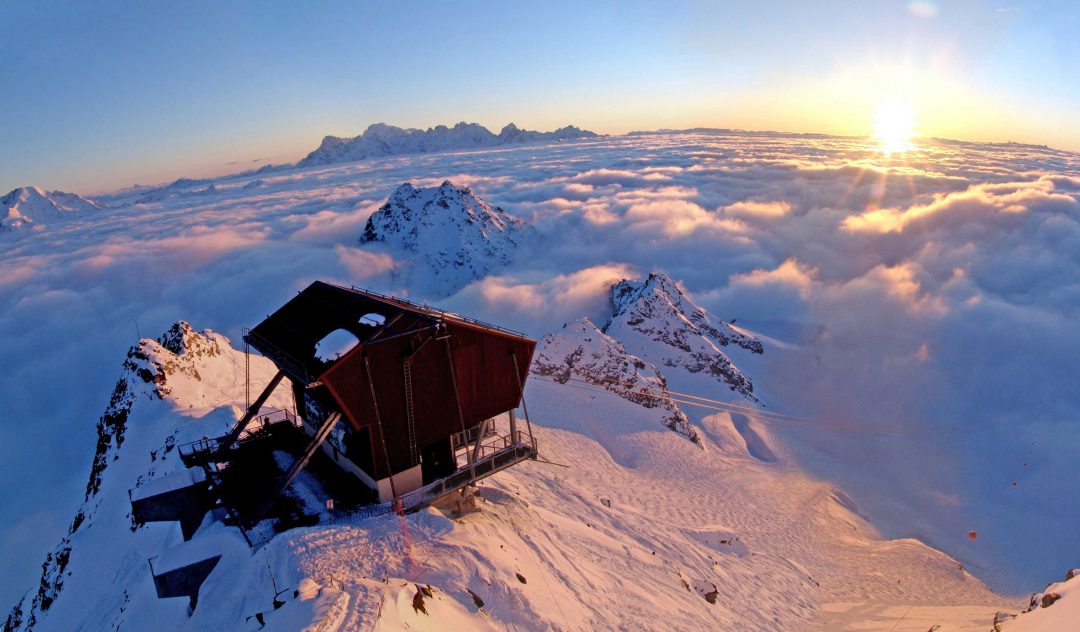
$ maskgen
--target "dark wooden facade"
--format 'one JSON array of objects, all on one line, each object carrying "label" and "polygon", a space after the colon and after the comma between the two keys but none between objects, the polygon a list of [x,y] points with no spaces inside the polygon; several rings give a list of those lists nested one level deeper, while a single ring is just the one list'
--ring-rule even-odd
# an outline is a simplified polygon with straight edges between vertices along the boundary
[{"label": "dark wooden facade", "polygon": [[[518,406],[536,342],[521,335],[463,317],[373,293],[315,282],[250,332],[248,341],[278,365],[292,380],[297,392],[325,414],[337,407],[350,424],[348,457],[377,480],[424,463],[424,480],[454,471],[450,436]],[[335,330],[347,330],[357,338],[357,344],[340,358],[325,363],[314,355],[317,343]],[[412,415],[407,404],[411,390]]]}]

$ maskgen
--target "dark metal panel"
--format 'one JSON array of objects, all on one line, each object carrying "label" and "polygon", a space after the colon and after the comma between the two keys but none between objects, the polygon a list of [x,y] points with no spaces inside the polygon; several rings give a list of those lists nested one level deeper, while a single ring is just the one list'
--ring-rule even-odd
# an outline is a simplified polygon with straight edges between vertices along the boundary
[{"label": "dark metal panel", "polygon": [[[494,334],[466,326],[450,325],[452,350],[459,391],[467,427],[516,407],[522,395],[519,385],[524,383],[535,345],[531,340]],[[517,364],[519,375],[515,377],[515,354],[518,359]]]},{"label": "dark metal panel", "polygon": [[[402,305],[370,295],[322,282],[316,281],[250,331],[249,342],[297,380],[308,380],[324,371],[326,364],[314,358],[316,344],[333,331],[340,329],[352,332],[361,343],[386,328],[386,324],[391,323],[394,331],[403,331],[419,323],[433,324],[436,319],[417,310],[411,310]],[[374,326],[360,322],[361,317],[374,312],[384,317],[384,326]]]}]

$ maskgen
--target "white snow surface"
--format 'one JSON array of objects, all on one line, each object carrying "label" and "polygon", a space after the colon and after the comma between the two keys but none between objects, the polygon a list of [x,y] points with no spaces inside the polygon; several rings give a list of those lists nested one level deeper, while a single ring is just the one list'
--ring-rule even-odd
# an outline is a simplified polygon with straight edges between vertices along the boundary
[{"label": "white snow surface", "polygon": [[1080,624],[1080,569],[1072,569],[1065,581],[1050,584],[1042,591],[1031,596],[1029,607],[1026,611],[1019,613],[1004,613],[1000,628],[1002,632],[1036,632],[1077,629]]},{"label": "white snow surface", "polygon": [[131,496],[132,501],[140,500],[186,488],[206,480],[206,476],[202,469],[192,468],[154,478],[132,491]]},{"label": "white snow surface", "polygon": [[[0,558],[6,563],[0,598],[12,604],[40,580],[42,558],[66,535],[87,488],[87,461],[101,439],[93,421],[109,401],[125,350],[149,332],[162,332],[183,317],[235,339],[316,278],[405,296],[524,331],[538,339],[585,315],[599,325],[613,318],[612,284],[663,272],[711,317],[763,342],[765,353],[716,345],[754,385],[753,395],[768,413],[739,415],[678,404],[706,444],[703,449],[659,426],[658,414],[612,394],[537,381],[530,387],[589,393],[576,407],[585,408],[606,397],[621,426],[658,433],[709,455],[752,463],[746,471],[799,470],[840,484],[847,508],[857,507],[888,538],[917,538],[944,550],[993,586],[1019,595],[1073,565],[1080,499],[1062,486],[1074,476],[1080,414],[1074,367],[1080,351],[1076,281],[1080,273],[1080,156],[1043,147],[924,140],[915,150],[885,158],[867,139],[705,130],[595,138],[584,142],[507,144],[488,148],[384,156],[327,166],[276,168],[210,180],[180,180],[154,201],[143,186],[93,198],[102,208],[1,235],[0,247],[0,353],[7,369],[0,391],[4,407],[0,503],[8,512],[0,527]],[[425,292],[408,286],[400,273],[416,255],[388,243],[357,243],[369,218],[403,182],[435,189],[447,179],[533,227],[534,237],[517,244],[511,260],[455,291],[453,283]],[[621,338],[625,350],[661,370],[671,391],[758,406],[710,376],[662,363],[673,347],[656,343],[645,350]],[[601,440],[608,426],[559,405],[544,421],[551,428]],[[228,388],[191,380],[207,397],[184,399],[185,410],[207,411],[218,396],[242,403],[242,381],[223,377]],[[836,617],[889,617],[891,604],[830,605]],[[633,443],[603,443],[619,466],[636,463]],[[220,408],[201,419],[225,427],[236,417]],[[160,438],[131,453],[146,460]],[[717,525],[741,533],[725,519],[693,525]],[[912,606],[905,625],[926,610]],[[176,405],[172,399],[158,405],[164,415]]]},{"label": "white snow surface", "polygon": [[[181,468],[170,444],[221,430],[241,402],[196,386],[197,375],[223,380],[229,367],[240,375],[239,355],[219,335],[178,326],[162,340],[184,342],[178,355],[156,341],[142,340],[122,378],[131,397],[123,439],[110,448],[99,486],[83,508],[85,519],[62,544],[64,562],[48,578],[49,606],[27,603],[16,629],[55,630],[90,629],[257,630],[259,612],[271,630],[622,629],[846,629],[833,625],[836,604],[897,604],[941,613],[938,620],[974,630],[947,608],[960,603],[990,619],[1004,602],[950,558],[914,540],[882,540],[871,526],[837,499],[836,489],[793,468],[764,464],[745,456],[729,456],[707,442],[705,449],[666,429],[626,422],[630,416],[656,413],[603,389],[587,394],[557,383],[530,384],[527,396],[543,457],[560,465],[530,461],[483,482],[473,509],[429,508],[400,521],[397,516],[290,530],[252,553],[234,530],[208,518],[190,543],[182,543],[176,525],[155,522],[135,529],[129,519],[126,490],[160,472]],[[146,558],[164,570],[217,555],[223,556],[201,588],[197,608],[189,615],[186,598],[156,599]],[[144,382],[140,368],[165,367]],[[264,378],[267,361],[252,358]],[[212,405],[218,412],[195,416]]]}]

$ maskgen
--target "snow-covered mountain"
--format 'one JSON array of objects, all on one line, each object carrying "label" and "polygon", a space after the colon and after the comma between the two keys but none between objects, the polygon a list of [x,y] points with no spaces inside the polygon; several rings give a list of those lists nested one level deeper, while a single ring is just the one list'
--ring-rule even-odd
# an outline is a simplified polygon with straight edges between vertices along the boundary
[{"label": "snow-covered mountain", "polygon": [[[602,388],[605,399],[556,382],[531,383],[529,397],[541,453],[561,466],[528,462],[485,481],[471,502],[443,504],[406,517],[404,525],[395,517],[352,519],[285,531],[253,550],[212,512],[186,544],[176,523],[134,524],[127,494],[182,469],[176,446],[224,430],[236,417],[244,397],[244,358],[223,336],[179,322],[157,341],[143,340],[130,351],[106,412],[98,422],[99,438],[85,497],[65,538],[44,563],[41,581],[9,614],[4,630],[214,630],[519,629],[814,629],[811,619],[846,615],[853,602],[864,608],[910,603],[934,623],[959,616],[935,605],[965,603],[964,615],[986,624],[1002,602],[952,559],[914,540],[882,541],[838,491],[801,473],[702,448],[653,424],[626,427],[625,418],[657,411]],[[222,554],[203,584],[193,612],[186,598],[157,599],[147,559],[161,563],[188,547]],[[599,379],[607,366],[616,376],[661,382],[645,362],[635,361],[585,320],[565,333],[585,343],[575,367],[593,366]],[[274,369],[266,359],[250,357],[253,383],[268,381]],[[268,405],[286,405],[289,389],[279,389]],[[556,355],[567,348],[553,341],[545,349]],[[594,359],[588,349],[611,352]]]},{"label": "snow-covered mountain", "polygon": [[686,415],[677,404],[664,398],[669,396],[666,380],[656,366],[627,352],[619,342],[600,331],[590,319],[583,317],[544,337],[538,344],[531,371],[538,376],[548,377],[558,383],[565,384],[574,381],[600,386],[643,407],[657,410],[664,425],[696,442],[701,442]]},{"label": "snow-covered mountain", "polygon": [[[135,200],[134,204],[146,204],[160,202],[169,198],[184,194],[205,195],[217,193],[217,188],[211,179],[200,179],[180,178],[169,184],[148,189],[141,193]],[[200,189],[197,187],[205,187]]]},{"label": "snow-covered mountain", "polygon": [[69,218],[78,213],[99,210],[99,205],[76,194],[59,191],[47,192],[37,187],[19,187],[0,198],[0,232],[30,228]]},{"label": "snow-covered mountain", "polygon": [[360,240],[361,244],[384,243],[404,252],[408,259],[399,273],[410,288],[437,297],[447,296],[473,280],[481,278],[493,270],[511,262],[530,229],[523,221],[477,197],[468,187],[457,187],[445,180],[440,187],[417,188],[409,183],[402,184],[391,194],[386,203],[369,218]]},{"label": "snow-covered mountain", "polygon": [[[49,549],[46,596],[63,583],[37,630],[79,628],[72,611],[86,611],[90,627],[108,628],[123,600],[97,604],[105,585],[133,594],[119,628],[205,626],[212,611],[220,629],[245,629],[244,617],[269,606],[245,595],[267,589],[265,551],[282,586],[322,585],[303,628],[334,604],[347,613],[341,628],[370,629],[375,615],[363,605],[384,603],[381,628],[459,627],[646,628],[660,620],[683,629],[926,629],[941,622],[932,607],[949,605],[956,616],[971,604],[1017,612],[1028,605],[993,596],[962,572],[963,567],[1017,594],[1016,577],[1049,564],[1077,564],[1063,530],[1074,510],[1054,482],[1068,479],[1068,427],[1045,430],[1046,411],[1011,409],[1013,397],[1055,402],[1066,419],[1075,401],[1063,397],[1072,329],[1051,291],[1029,301],[1053,326],[1050,336],[988,301],[962,303],[933,327],[904,309],[937,309],[937,303],[897,303],[895,318],[874,324],[883,311],[864,306],[896,298],[888,291],[913,270],[928,302],[956,298],[917,273],[926,252],[864,275],[811,278],[806,298],[779,273],[804,271],[819,255],[790,224],[803,210],[774,218],[777,259],[761,268],[792,300],[775,301],[774,292],[744,292],[758,276],[710,279],[694,273],[716,250],[681,233],[642,250],[632,246],[649,225],[625,216],[625,228],[585,221],[586,199],[618,209],[629,194],[684,196],[716,179],[715,163],[733,155],[773,156],[778,138],[743,134],[735,138],[616,138],[604,142],[528,147],[548,169],[506,167],[507,150],[422,155],[267,176],[243,194],[243,180],[214,180],[222,196],[174,195],[158,207],[132,210],[102,197],[101,231],[85,231],[83,221],[67,221],[26,239],[4,239],[5,358],[13,371],[5,398],[13,450],[8,463],[8,584],[35,585],[20,609],[23,623],[32,611],[38,579],[23,580],[28,565],[11,551],[32,550],[34,568]],[[808,323],[823,317],[830,339],[779,353],[777,341],[760,335],[763,351],[706,336],[754,386],[753,394],[774,411],[805,414],[822,424],[789,424],[776,434],[780,457],[771,462],[749,431],[755,422],[681,403],[704,447],[660,427],[666,410],[646,407],[596,384],[529,377],[528,400],[544,458],[571,468],[531,462],[484,483],[480,512],[447,520],[433,511],[410,518],[409,529],[436,597],[427,598],[428,615],[412,611],[415,575],[405,570],[399,524],[374,523],[293,531],[232,565],[207,582],[236,583],[235,607],[204,599],[190,625],[183,602],[163,607],[146,595],[146,560],[179,540],[172,526],[152,523],[132,533],[125,496],[130,485],[112,477],[155,478],[177,466],[174,447],[163,463],[161,447],[178,428],[197,438],[228,425],[243,393],[221,398],[222,408],[198,420],[183,414],[199,401],[175,386],[191,377],[179,370],[155,388],[138,379],[122,445],[108,434],[92,529],[44,474],[76,468],[82,478],[94,452],[93,427],[111,389],[70,386],[60,399],[49,377],[79,366],[85,375],[109,373],[108,348],[124,350],[133,317],[144,327],[178,304],[236,328],[269,301],[268,288],[297,286],[320,275],[363,282],[371,253],[327,249],[358,238],[372,204],[412,177],[438,184],[448,173],[483,181],[492,201],[529,200],[529,218],[568,237],[537,257],[518,257],[502,281],[525,284],[540,300],[520,306],[470,290],[452,298],[451,307],[538,332],[550,331],[588,310],[628,354],[654,366],[672,390],[754,406],[709,370],[684,367],[685,350],[664,340],[695,329],[666,317],[647,336],[631,325],[619,332],[601,316],[612,262],[643,271],[660,267],[725,300],[715,312],[744,324],[809,303]],[[1036,213],[1000,212],[980,198],[977,221],[1020,221],[1043,212],[1067,224],[1074,188],[1051,161],[1076,166],[1075,155],[1005,155],[991,182],[1013,182],[1005,194],[964,168],[981,163],[976,151],[953,147],[924,163],[951,175],[946,188],[983,192],[1009,209],[1019,194]],[[937,416],[883,419],[883,433],[857,431],[838,421],[878,410],[863,400],[920,401],[909,374],[953,376],[941,410],[967,410],[980,427],[950,430],[975,439],[956,443],[933,431]],[[805,168],[837,167],[829,178],[779,178],[779,200],[812,202],[807,216],[835,222],[834,191],[851,184],[844,165],[861,150],[854,139],[831,139],[831,156]],[[877,526],[891,534],[959,533],[936,541],[958,561],[910,540],[880,541],[844,494],[810,475],[796,440],[836,447],[825,455],[832,464],[852,454],[848,470],[817,469],[817,476],[834,476]],[[1034,379],[996,381],[979,354],[996,321],[1023,335],[1008,350]],[[79,427],[91,429],[84,461],[59,460],[51,442],[30,442],[16,430],[29,418],[76,441]],[[1008,238],[1022,223],[996,225],[973,243],[993,261],[1011,262]],[[1071,583],[1047,589],[1064,595],[1001,626],[1034,625],[1071,604]],[[968,214],[971,194],[941,194],[940,228],[925,238],[948,236],[954,211]],[[624,167],[631,174],[590,173],[577,180],[619,179],[620,186],[579,187],[568,175]],[[739,232],[749,245],[724,252],[725,261],[751,261],[764,245]],[[824,146],[785,136],[784,156],[804,156]],[[824,399],[855,398],[839,410],[798,398],[800,389]],[[682,577],[693,590],[708,580],[720,591],[715,605],[683,587]],[[994,613],[973,609],[966,630],[988,630]],[[754,190],[760,169],[733,176],[734,191]],[[970,476],[954,477],[956,464],[974,456],[984,465]],[[972,270],[973,296],[985,296],[991,278]],[[720,555],[734,538],[748,546],[749,557]],[[883,517],[869,509],[872,495],[898,508]],[[567,279],[592,297],[588,302],[560,291]],[[920,196],[943,185],[937,176],[922,174]],[[923,201],[892,191],[897,211]],[[806,623],[823,612],[850,625]],[[869,254],[901,234],[870,238]],[[693,320],[693,308],[661,310],[657,311]],[[878,358],[885,361],[882,374],[861,379]],[[104,554],[132,557],[132,573]],[[814,297],[838,297],[846,298],[821,310]],[[801,579],[790,564],[805,568],[820,585]],[[242,369],[220,383],[243,386]],[[474,591],[487,604],[480,613],[466,590]],[[70,523],[75,536],[52,551]],[[138,389],[169,388],[164,400]],[[675,162],[703,170],[663,171]],[[787,255],[801,262],[796,271],[780,263]],[[200,181],[181,189],[192,193],[211,185]],[[725,333],[724,322],[707,313],[713,328]],[[110,529],[108,503],[121,515]],[[1003,493],[982,493],[1004,479]],[[64,523],[60,534],[47,531],[46,524]],[[204,379],[214,369],[191,364]],[[782,427],[761,416],[758,427]]]},{"label": "snow-covered mountain", "polygon": [[[140,606],[161,606],[148,579],[146,560],[181,541],[179,529],[162,523],[140,528],[132,522],[128,491],[152,479],[183,469],[176,452],[176,446],[228,428],[235,416],[233,406],[242,404],[244,396],[244,355],[232,348],[227,338],[210,330],[197,332],[181,320],[157,340],[144,339],[130,349],[104,414],[97,421],[98,439],[83,500],[72,521],[67,534],[43,563],[40,584],[17,604],[8,617],[4,630],[139,629],[142,624],[131,624],[124,613]],[[268,381],[277,369],[262,357],[250,357],[252,380]],[[270,398],[274,406],[289,406],[288,389],[280,389]],[[164,604],[163,613],[182,612],[170,604]]]},{"label": "snow-covered mountain", "polygon": [[[126,614],[145,608],[161,616],[184,615],[185,608],[158,600],[148,576],[146,560],[181,542],[180,530],[171,524],[156,523],[143,528],[133,524],[128,491],[156,478],[184,469],[176,453],[176,446],[227,429],[235,418],[235,408],[244,402],[244,354],[233,349],[227,338],[210,330],[197,332],[181,320],[157,340],[144,339],[130,349],[104,414],[97,421],[98,439],[83,500],[72,521],[67,534],[43,563],[40,584],[17,604],[8,617],[4,630],[145,629],[143,623],[132,623]],[[277,370],[267,359],[251,356],[251,378],[260,383],[268,382]],[[271,406],[290,406],[289,389],[281,388],[271,398]]]},{"label": "snow-covered mountain", "polygon": [[734,351],[746,354],[763,354],[763,344],[755,338],[716,318],[690,300],[669,276],[661,272],[651,274],[642,282],[623,280],[612,287],[614,314],[604,328],[606,334],[621,341],[630,352],[663,367],[682,369],[691,374],[707,376],[749,399],[754,399],[752,382],[731,359],[730,354]]},{"label": "snow-covered mountain", "polygon": [[546,142],[597,137],[595,133],[572,126],[567,126],[551,132],[540,132],[519,129],[512,123],[504,127],[497,135],[479,124],[461,122],[451,127],[440,125],[426,130],[401,128],[381,123],[372,124],[360,135],[353,138],[325,137],[319,147],[296,164],[300,167],[314,166],[356,161],[369,158],[401,154],[426,153],[460,149],[470,149],[531,142]]}]

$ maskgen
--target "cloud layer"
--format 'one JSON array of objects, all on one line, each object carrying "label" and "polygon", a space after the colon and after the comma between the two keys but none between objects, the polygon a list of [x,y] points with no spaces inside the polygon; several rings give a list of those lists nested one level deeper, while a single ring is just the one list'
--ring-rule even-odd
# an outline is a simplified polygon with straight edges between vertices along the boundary
[{"label": "cloud layer", "polygon": [[[59,507],[77,499],[93,446],[94,426],[127,347],[140,335],[155,336],[180,317],[234,337],[315,278],[402,293],[393,273],[402,255],[362,249],[357,241],[367,216],[403,181],[426,187],[450,179],[537,226],[538,238],[510,265],[441,302],[447,307],[540,335],[584,314],[605,320],[610,282],[662,268],[720,316],[798,347],[775,355],[765,374],[752,376],[770,404],[830,423],[777,428],[810,468],[841,481],[891,535],[920,535],[965,560],[1001,586],[1020,588],[1054,573],[1073,542],[1055,540],[1080,521],[1080,501],[1059,486],[1071,478],[1080,441],[1080,394],[1074,379],[1080,347],[1080,157],[1039,147],[939,142],[887,160],[862,140],[773,134],[685,133],[615,137],[589,142],[404,157],[262,175],[257,185],[245,188],[253,176],[215,181],[216,194],[175,196],[152,204],[131,205],[138,191],[103,197],[112,208],[31,234],[0,236],[0,331],[8,374],[0,389],[5,408],[1,501],[13,512],[0,551],[15,571],[0,597],[15,600],[14,586],[30,586],[41,557],[71,516],[41,510],[37,498],[56,498]],[[981,533],[977,545],[965,539],[973,528]]]}]

